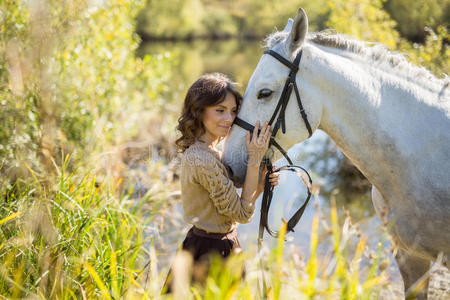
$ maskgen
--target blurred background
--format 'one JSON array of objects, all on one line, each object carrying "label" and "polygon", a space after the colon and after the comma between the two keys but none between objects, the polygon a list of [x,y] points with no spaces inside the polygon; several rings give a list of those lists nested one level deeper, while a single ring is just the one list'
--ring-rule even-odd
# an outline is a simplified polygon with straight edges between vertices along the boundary
[{"label": "blurred background", "polygon": [[[49,298],[64,292],[59,286],[67,284],[78,290],[77,282],[88,291],[95,291],[96,284],[87,282],[97,274],[102,280],[110,275],[103,267],[102,258],[130,264],[130,268],[146,267],[147,250],[152,243],[159,255],[159,269],[167,267],[187,228],[181,218],[178,175],[178,157],[173,144],[177,136],[175,129],[186,89],[201,75],[208,72],[223,72],[238,82],[242,93],[263,51],[262,41],[266,35],[284,28],[288,18],[294,18],[300,6],[308,13],[310,32],[331,29],[357,39],[384,44],[390,50],[402,53],[414,64],[426,67],[440,78],[449,73],[449,49],[450,0],[318,0],[314,1],[296,0],[275,1],[263,0],[138,0],[134,1],[116,0],[1,0],[0,7],[0,193],[2,199],[0,206],[0,292],[8,296],[32,295],[38,291]],[[316,209],[329,210],[330,196],[336,199],[340,215],[352,217],[362,224],[366,233],[379,235],[370,242],[376,246],[384,237],[370,200],[370,185],[361,173],[355,169],[323,132],[318,131],[313,138],[289,150],[297,163],[307,167],[320,191],[295,235],[288,243],[308,256],[311,223]],[[287,217],[304,199],[305,191],[293,178],[284,175],[277,191],[272,215],[273,227],[279,226],[281,216]],[[251,224],[239,228],[245,246],[254,244],[258,219],[256,215]],[[130,252],[114,252],[128,245]],[[123,281],[134,274],[122,273]],[[383,240],[386,249],[390,248],[389,242]]]}]

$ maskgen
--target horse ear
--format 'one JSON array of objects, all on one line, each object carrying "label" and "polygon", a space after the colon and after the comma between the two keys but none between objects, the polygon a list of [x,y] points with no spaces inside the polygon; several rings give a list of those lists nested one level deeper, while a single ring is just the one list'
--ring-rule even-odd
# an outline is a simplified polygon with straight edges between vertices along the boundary
[{"label": "horse ear", "polygon": [[294,20],[290,18],[289,17],[288,22],[283,30],[283,32],[290,32],[292,29],[294,22]]},{"label": "horse ear", "polygon": [[305,12],[302,8],[300,8],[296,17],[288,38],[288,49],[291,53],[303,45],[306,35],[308,31],[308,20],[307,16]]}]

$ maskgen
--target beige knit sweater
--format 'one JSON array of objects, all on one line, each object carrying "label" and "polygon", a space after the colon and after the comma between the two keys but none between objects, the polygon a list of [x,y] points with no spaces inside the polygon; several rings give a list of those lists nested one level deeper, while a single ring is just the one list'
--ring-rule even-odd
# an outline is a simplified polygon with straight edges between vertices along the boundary
[{"label": "beige knit sweater", "polygon": [[233,183],[229,178],[225,167],[220,160],[220,154],[207,146],[206,144],[200,141],[196,141],[195,143],[185,150],[181,160],[181,193],[184,217],[185,221],[195,226],[208,232],[217,233],[226,233],[237,227],[237,223],[248,223],[252,218],[254,211],[254,205],[240,198]]}]

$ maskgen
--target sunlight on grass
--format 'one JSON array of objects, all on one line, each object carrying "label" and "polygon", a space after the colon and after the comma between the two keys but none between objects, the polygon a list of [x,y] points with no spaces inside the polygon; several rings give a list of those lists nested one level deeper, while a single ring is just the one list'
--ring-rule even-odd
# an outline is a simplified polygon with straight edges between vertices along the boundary
[{"label": "sunlight on grass", "polygon": [[[0,234],[0,293],[6,297],[36,296],[46,298],[136,298],[172,298],[172,295],[160,296],[160,290],[165,279],[165,268],[158,272],[157,261],[159,254],[143,231],[162,206],[151,197],[158,197],[158,190],[150,191],[141,198],[134,200],[125,193],[117,191],[117,181],[96,183],[96,177],[89,174],[82,176],[67,172],[66,167],[70,160],[66,157],[65,164],[58,171],[60,177],[55,186],[48,190],[38,187],[39,183],[6,200],[2,207]],[[370,299],[377,295],[386,282],[385,270],[380,270],[381,246],[372,257],[369,265],[363,266],[360,260],[372,250],[367,248],[366,237],[357,237],[355,228],[346,220],[343,226],[339,225],[336,208],[332,199],[330,224],[319,226],[321,222],[325,222],[318,211],[312,222],[311,255],[305,262],[300,253],[293,253],[286,259],[284,246],[285,224],[281,229],[277,245],[271,252],[266,247],[258,254],[256,247],[234,256],[224,263],[218,257],[212,260],[208,276],[203,284],[189,284],[190,273],[186,257],[177,258],[171,266],[178,270],[174,277],[183,288],[181,294],[193,299],[237,299],[260,298],[262,264],[267,288],[265,292],[269,299],[308,298],[314,297],[356,299]],[[325,255],[318,250],[319,245],[328,241],[332,242]],[[244,269],[245,277],[240,279]]]},{"label": "sunlight on grass", "polygon": [[[278,240],[277,247],[270,251],[264,250],[258,254],[255,249],[250,249],[244,253],[233,256],[225,264],[215,256],[211,261],[211,267],[208,277],[203,285],[195,284],[191,290],[190,298],[197,299],[260,299],[262,294],[260,290],[263,271],[267,289],[264,293],[268,299],[306,299],[319,297],[321,299],[370,299],[377,298],[381,290],[387,283],[387,275],[380,265],[381,247],[373,251],[367,247],[367,237],[356,235],[356,228],[348,229],[349,219],[342,228],[338,222],[336,207],[332,198],[331,219],[331,226],[332,230],[324,233],[320,232],[319,227],[320,214],[318,212],[313,219],[311,241],[311,255],[307,261],[303,261],[300,253],[293,253],[287,261],[283,256],[286,225],[282,226]],[[327,239],[333,242],[325,257],[318,254],[318,246]],[[367,265],[360,264],[363,258],[371,262]],[[244,268],[246,272],[245,278],[241,280],[241,272]],[[260,259],[264,270],[260,269]],[[184,273],[183,278],[191,278]],[[163,297],[171,299],[171,295]]]}]

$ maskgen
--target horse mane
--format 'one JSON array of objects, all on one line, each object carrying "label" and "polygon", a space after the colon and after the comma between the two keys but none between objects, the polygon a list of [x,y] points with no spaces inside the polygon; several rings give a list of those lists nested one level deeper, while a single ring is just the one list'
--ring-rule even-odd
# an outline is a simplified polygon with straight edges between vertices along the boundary
[{"label": "horse mane", "polygon": [[[339,49],[357,54],[377,64],[378,66],[391,72],[394,71],[399,75],[422,86],[429,88],[430,80],[445,89],[448,85],[450,80],[448,76],[444,74],[444,78],[440,79],[436,77],[424,67],[419,67],[414,65],[407,60],[403,54],[390,51],[383,45],[378,43],[368,42],[352,39],[345,35],[336,33],[329,30],[308,34],[307,41],[326,47]],[[270,35],[264,40],[266,48],[272,48],[278,44],[286,40],[290,33],[282,31],[276,32]]]}]

